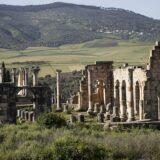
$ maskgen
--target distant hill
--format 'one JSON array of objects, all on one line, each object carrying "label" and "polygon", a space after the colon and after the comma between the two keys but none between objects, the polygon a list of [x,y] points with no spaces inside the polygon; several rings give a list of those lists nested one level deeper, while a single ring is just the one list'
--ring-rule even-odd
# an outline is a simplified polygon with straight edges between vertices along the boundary
[{"label": "distant hill", "polygon": [[160,39],[160,21],[126,10],[113,8],[105,8],[90,6],[79,5],[63,3],[54,3],[46,5],[26,6],[20,6],[0,5],[0,48],[14,48],[21,49],[30,46],[58,46],[63,44],[74,43],[78,43],[88,41],[94,39],[113,35],[118,37],[121,39],[132,39],[145,40],[150,41]]}]

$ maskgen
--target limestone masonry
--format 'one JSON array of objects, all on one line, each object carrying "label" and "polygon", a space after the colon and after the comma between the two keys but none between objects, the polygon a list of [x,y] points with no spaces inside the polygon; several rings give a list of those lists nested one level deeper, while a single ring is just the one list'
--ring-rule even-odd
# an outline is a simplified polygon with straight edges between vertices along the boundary
[{"label": "limestone masonry", "polygon": [[[92,65],[87,65],[82,72],[82,78],[80,82],[79,92],[73,96],[62,106],[60,98],[61,92],[60,80],[61,70],[56,70],[57,81],[56,86],[57,90],[56,95],[56,111],[63,111],[67,113],[68,107],[72,107],[77,111],[87,111],[89,115],[97,115],[97,120],[103,124],[104,120],[114,122],[153,121],[160,121],[160,42],[157,42],[150,54],[148,62],[145,67],[139,66],[130,66],[126,63],[121,67],[113,69],[113,61],[98,61]],[[16,123],[16,116],[32,122],[41,112],[51,112],[52,98],[51,89],[47,86],[38,86],[38,74],[41,68],[37,67],[32,67],[30,70],[32,74],[32,80],[33,84],[29,86],[28,79],[29,68],[21,68],[17,71],[14,67],[10,72],[5,68],[5,64],[3,62],[0,71],[0,123]],[[24,105],[31,104],[33,105],[32,109],[23,109],[23,107],[19,107],[19,103],[22,106],[24,102]],[[84,116],[79,113],[79,121],[84,121]],[[73,114],[70,121],[76,121]],[[16,82],[18,78],[18,83]]]},{"label": "limestone masonry", "polygon": [[[45,86],[39,86],[38,83],[38,73],[40,69],[39,67],[32,67],[31,69],[33,80],[33,85],[29,86],[28,79],[28,68],[21,68],[17,70],[18,74],[18,79],[16,72],[16,68],[12,69],[11,73],[5,68],[5,64],[3,63],[2,62],[2,67],[0,70],[0,123],[16,123],[16,118],[18,117],[24,119],[28,121],[34,121],[40,113],[45,112],[50,112],[51,110],[51,90],[49,87]],[[22,106],[25,105],[32,105],[32,108],[28,108],[26,109]],[[16,78],[18,81],[18,83],[16,83]],[[21,105],[21,107],[18,106]]]},{"label": "limestone masonry", "polygon": [[86,66],[83,72],[83,76],[80,83],[80,88],[78,93],[71,98],[70,103],[74,106],[76,110],[82,111],[82,110],[86,111],[90,114],[94,114],[99,112],[103,112],[106,119],[109,119],[114,122],[121,121],[135,121],[150,120],[155,121],[160,120],[160,42],[156,42],[155,46],[151,52],[148,62],[145,67],[139,66],[130,66],[126,63],[121,67],[114,69],[112,65],[114,63],[111,61],[104,61],[96,62],[96,64]]}]

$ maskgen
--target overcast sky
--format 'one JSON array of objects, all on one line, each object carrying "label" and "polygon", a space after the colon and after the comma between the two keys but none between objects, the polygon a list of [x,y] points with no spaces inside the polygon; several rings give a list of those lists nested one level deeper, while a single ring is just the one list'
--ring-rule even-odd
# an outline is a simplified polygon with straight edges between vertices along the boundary
[{"label": "overcast sky", "polygon": [[40,4],[44,4],[56,2],[63,2],[79,4],[92,5],[100,6],[109,7],[121,8],[131,10],[138,13],[148,16],[153,18],[160,19],[160,0],[59,0],[61,1],[57,0],[0,0],[0,4],[4,4],[19,5],[27,5]]}]

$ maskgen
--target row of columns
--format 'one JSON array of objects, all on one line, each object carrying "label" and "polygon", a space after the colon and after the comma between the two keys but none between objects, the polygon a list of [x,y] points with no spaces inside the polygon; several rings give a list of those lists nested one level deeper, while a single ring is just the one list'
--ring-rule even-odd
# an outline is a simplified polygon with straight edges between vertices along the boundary
[{"label": "row of columns", "polygon": [[[144,87],[142,86],[141,88],[138,86],[139,87],[138,104],[137,103],[136,97],[138,93],[136,93],[136,88],[133,84],[133,73],[132,75],[133,70],[131,69],[129,69],[128,77],[128,81],[127,82],[123,81],[122,83],[117,82],[117,84],[115,84],[114,91],[114,105],[119,109],[121,121],[131,121],[135,120],[135,114],[139,114],[139,120],[141,120],[143,119],[144,99],[144,92],[143,94]],[[138,112],[137,109],[137,104],[138,106]],[[128,115],[128,119],[127,117]]]},{"label": "row of columns", "polygon": [[[28,68],[21,68],[19,69],[18,82],[18,86],[28,86],[28,72],[29,72]],[[40,68],[38,67],[32,67],[31,71],[33,78],[33,86],[37,86],[38,84],[38,74],[40,70]],[[15,83],[16,85],[16,68],[13,68],[11,71],[12,83]]]},{"label": "row of columns", "polygon": [[[27,86],[28,84],[28,68],[23,69],[21,68],[18,79],[18,86]],[[56,110],[59,111],[61,111],[60,95],[60,76],[61,70],[56,70],[56,82],[57,94],[57,98],[56,100],[57,106]],[[32,72],[33,80],[33,86],[37,86],[38,84],[38,74],[40,70],[40,68],[38,67],[32,67],[31,72]],[[16,68],[12,69],[12,82],[15,83],[16,83],[16,69],[14,69]],[[21,72],[22,71],[23,71],[25,72]],[[23,73],[23,75],[21,74]]]}]

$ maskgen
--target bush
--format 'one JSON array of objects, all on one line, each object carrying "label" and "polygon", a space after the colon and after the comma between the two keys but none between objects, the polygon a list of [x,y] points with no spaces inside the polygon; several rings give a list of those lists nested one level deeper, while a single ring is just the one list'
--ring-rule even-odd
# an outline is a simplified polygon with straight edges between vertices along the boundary
[{"label": "bush", "polygon": [[54,157],[55,160],[104,160],[105,158],[105,149],[101,146],[89,143],[90,142],[84,142],[81,140],[69,137],[67,137],[56,141],[54,145],[53,153]]},{"label": "bush", "polygon": [[55,128],[59,128],[67,125],[65,118],[61,116],[54,113],[45,113],[41,114],[37,119],[37,122],[40,126],[48,128],[55,127]]}]

